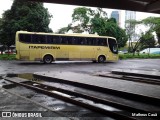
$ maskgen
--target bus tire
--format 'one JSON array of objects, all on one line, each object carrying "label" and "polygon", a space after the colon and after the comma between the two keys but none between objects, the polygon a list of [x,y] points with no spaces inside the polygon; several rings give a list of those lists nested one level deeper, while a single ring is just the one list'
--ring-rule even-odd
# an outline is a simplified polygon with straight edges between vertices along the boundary
[{"label": "bus tire", "polygon": [[100,63],[104,63],[106,61],[106,57],[104,55],[100,55],[98,58],[98,62]]},{"label": "bus tire", "polygon": [[52,63],[53,59],[54,58],[50,55],[45,55],[43,59],[43,62],[48,64]]}]

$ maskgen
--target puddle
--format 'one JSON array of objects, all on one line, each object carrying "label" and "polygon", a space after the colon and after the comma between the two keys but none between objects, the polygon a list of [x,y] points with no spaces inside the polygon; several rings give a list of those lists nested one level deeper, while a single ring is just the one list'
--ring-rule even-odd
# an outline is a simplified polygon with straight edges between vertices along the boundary
[{"label": "puddle", "polygon": [[[99,117],[103,116],[86,109],[69,103],[63,101],[40,93],[38,93],[33,90],[31,90],[21,86],[15,86],[14,88],[10,88],[8,89],[12,92],[23,96],[37,102],[43,105],[55,110],[56,111],[61,112],[67,116],[74,117],[87,117],[92,116],[96,117],[99,116]],[[45,84],[52,85],[52,84],[57,86],[58,87],[62,87],[62,86],[60,83],[57,83],[45,81],[37,79],[33,76],[35,75],[31,73],[27,73],[23,74],[7,74],[6,77],[16,77],[33,81],[44,82]],[[76,97],[72,96],[56,91],[50,91],[52,92],[69,98],[74,97],[72,98],[77,99]],[[0,85],[5,85],[10,83],[6,83],[6,81],[2,80],[0,80]],[[105,109],[112,111],[115,111],[115,109],[108,106],[108,107],[105,106]],[[104,107],[103,105],[99,104],[97,104],[97,106],[102,107]],[[66,84],[66,86],[63,86],[64,87],[69,89],[73,89],[71,88],[69,88]],[[91,102],[93,101],[87,101],[88,103],[93,104],[95,104]],[[39,84],[34,84],[34,86],[37,86]],[[78,99],[82,101],[85,99]]]},{"label": "puddle", "polygon": [[36,78],[34,78],[32,73],[25,73],[23,74],[7,74],[6,77],[17,77],[30,80],[34,80]]},{"label": "puddle", "polygon": [[7,77],[16,77],[28,80],[37,82],[41,82],[41,80],[40,80],[36,78],[35,78],[33,73],[29,73],[15,74],[10,73],[4,76]]}]

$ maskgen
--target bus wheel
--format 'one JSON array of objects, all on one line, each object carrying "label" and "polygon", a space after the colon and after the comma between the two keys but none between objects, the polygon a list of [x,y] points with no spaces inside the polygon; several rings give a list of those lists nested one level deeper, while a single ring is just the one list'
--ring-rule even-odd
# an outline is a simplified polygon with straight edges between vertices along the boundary
[{"label": "bus wheel", "polygon": [[106,59],[105,56],[102,55],[98,57],[98,62],[100,63],[104,63]]},{"label": "bus wheel", "polygon": [[51,63],[52,63],[53,59],[54,58],[50,55],[45,55],[43,59],[43,62],[48,64]]}]

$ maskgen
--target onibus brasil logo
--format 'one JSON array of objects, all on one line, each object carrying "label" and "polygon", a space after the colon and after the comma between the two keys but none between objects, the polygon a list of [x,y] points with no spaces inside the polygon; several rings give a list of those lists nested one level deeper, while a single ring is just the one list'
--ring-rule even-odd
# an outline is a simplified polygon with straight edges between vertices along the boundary
[{"label": "onibus brasil logo", "polygon": [[6,117],[4,118],[8,117],[6,118],[15,117],[42,117],[42,114],[39,112],[2,112],[1,117]]}]

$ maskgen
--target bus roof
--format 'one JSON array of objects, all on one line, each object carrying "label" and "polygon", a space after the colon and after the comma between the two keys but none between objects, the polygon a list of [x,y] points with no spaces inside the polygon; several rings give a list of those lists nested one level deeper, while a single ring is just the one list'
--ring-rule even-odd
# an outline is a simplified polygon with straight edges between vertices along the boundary
[{"label": "bus roof", "polygon": [[103,38],[109,38],[116,39],[114,37],[106,36],[101,36],[94,34],[83,34],[79,33],[65,34],[61,34],[49,33],[39,32],[35,32],[21,31],[17,31],[17,34],[21,33],[28,34],[35,34],[48,35],[55,35],[59,36],[57,35],[64,36],[74,36],[78,37],[76,36],[83,37],[90,37]]}]

